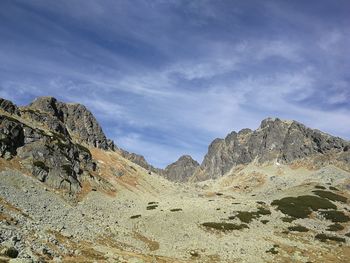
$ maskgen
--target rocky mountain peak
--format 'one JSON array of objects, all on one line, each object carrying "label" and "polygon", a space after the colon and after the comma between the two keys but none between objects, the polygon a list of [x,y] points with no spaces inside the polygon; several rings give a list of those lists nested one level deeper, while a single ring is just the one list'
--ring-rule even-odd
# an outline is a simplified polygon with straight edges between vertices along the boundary
[{"label": "rocky mountain peak", "polygon": [[349,148],[350,142],[341,139],[308,127],[296,121],[287,121],[276,118],[268,118],[263,120],[257,130],[244,129],[238,132],[232,132],[227,135],[225,139],[215,139],[210,145],[199,170],[196,172],[201,174],[201,178],[206,179],[219,177],[230,171],[235,165],[246,164],[253,162],[260,163],[270,162],[290,163],[298,159],[308,158],[313,156],[335,152],[343,154],[344,150]]},{"label": "rocky mountain peak", "polygon": [[175,162],[167,166],[162,172],[163,175],[168,179],[172,181],[181,182],[186,182],[199,166],[199,163],[192,158],[191,156],[187,155],[183,155]]},{"label": "rocky mountain peak", "polygon": [[107,150],[108,149],[114,149],[114,145],[113,142],[107,139],[101,127],[91,112],[83,105],[75,103],[64,103],[59,101],[53,97],[39,97],[32,102],[29,106],[23,107],[23,111],[30,115],[29,117],[35,119],[39,122],[48,124],[49,128],[55,131],[70,136],[74,140],[80,143]]}]

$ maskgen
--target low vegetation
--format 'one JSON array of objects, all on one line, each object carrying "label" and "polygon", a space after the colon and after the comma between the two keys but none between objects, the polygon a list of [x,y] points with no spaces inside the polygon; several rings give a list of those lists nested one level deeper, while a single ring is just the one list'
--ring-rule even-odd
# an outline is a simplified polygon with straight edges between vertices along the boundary
[{"label": "low vegetation", "polygon": [[329,240],[332,241],[345,243],[345,238],[343,238],[335,236],[324,234],[318,234],[314,237],[317,239],[321,241],[321,242],[325,242]]},{"label": "low vegetation", "polygon": [[350,221],[350,217],[346,215],[341,211],[333,210],[329,210],[331,211],[319,211],[320,214],[325,218],[332,221],[333,222],[337,223],[342,222],[346,222]]},{"label": "low vegetation", "polygon": [[295,220],[297,219],[293,217],[283,217],[280,219],[284,222],[286,222],[290,223],[294,221]]},{"label": "low vegetation", "polygon": [[333,201],[337,201],[341,202],[346,203],[347,199],[346,197],[339,195],[338,195],[334,193],[329,191],[316,190],[312,192],[319,196],[323,198],[329,199],[329,200]]},{"label": "low vegetation", "polygon": [[336,223],[335,224],[329,225],[327,229],[329,231],[340,231],[344,229],[344,226],[340,225],[342,224]]},{"label": "low vegetation", "polygon": [[326,187],[318,185],[316,185],[315,188],[318,189],[326,189]]},{"label": "low vegetation", "polygon": [[171,212],[183,211],[182,210],[181,208],[173,208],[175,209],[170,209]]},{"label": "low vegetation", "polygon": [[138,215],[134,215],[130,217],[130,219],[134,219],[142,217],[141,216],[139,213]]},{"label": "low vegetation", "polygon": [[145,208],[148,210],[153,210],[157,208],[159,206],[157,205],[150,205]]},{"label": "low vegetation", "polygon": [[335,205],[327,199],[316,196],[306,195],[295,197],[286,197],[279,200],[275,200],[270,204],[277,207],[278,210],[285,214],[295,218],[307,218],[313,211],[317,211],[320,209],[336,209],[336,205]]},{"label": "low vegetation", "polygon": [[295,225],[297,226],[292,226],[288,227],[289,232],[290,231],[297,232],[308,232],[309,230],[309,229],[305,227],[300,225]]},{"label": "low vegetation", "polygon": [[230,216],[229,219],[233,219],[237,217],[241,222],[246,223],[250,223],[253,219],[257,219],[261,217],[263,215],[270,215],[271,213],[271,211],[263,207],[258,207],[258,210],[253,212],[245,211],[237,211],[235,216]]},{"label": "low vegetation", "polygon": [[206,223],[202,223],[202,226],[206,227],[206,228],[218,230],[222,231],[239,230],[246,228],[249,228],[248,225],[244,224],[238,224],[219,222],[204,222]]}]

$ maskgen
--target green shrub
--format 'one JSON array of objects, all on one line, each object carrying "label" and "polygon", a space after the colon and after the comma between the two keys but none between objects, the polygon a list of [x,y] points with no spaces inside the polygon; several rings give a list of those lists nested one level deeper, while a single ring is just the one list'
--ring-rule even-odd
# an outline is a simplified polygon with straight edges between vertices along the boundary
[{"label": "green shrub", "polygon": [[281,218],[283,222],[287,222],[290,223],[294,221],[295,220],[297,219],[293,217],[283,217]]},{"label": "green shrub", "polygon": [[183,211],[182,210],[181,208],[173,208],[175,209],[170,209],[171,212]]},{"label": "green shrub", "polygon": [[134,219],[142,217],[141,216],[139,213],[138,215],[134,215],[130,217],[130,219]]},{"label": "green shrub", "polygon": [[159,206],[157,205],[149,205],[151,206],[147,206],[146,209],[149,210],[153,210],[157,208]]},{"label": "green shrub", "polygon": [[347,199],[346,197],[339,195],[336,194],[332,192],[319,190],[316,190],[312,192],[321,197],[326,198],[332,201],[337,201],[341,202],[346,203]]},{"label": "green shrub", "polygon": [[330,185],[329,189],[334,191],[338,191],[340,190],[335,187],[331,186]]},{"label": "green shrub", "polygon": [[270,221],[268,220],[261,220],[261,223],[266,224]]},{"label": "green shrub", "polygon": [[299,225],[295,226],[288,227],[289,232],[290,231],[301,232],[308,232],[309,230],[309,229],[303,226]]},{"label": "green shrub", "polygon": [[344,229],[344,226],[340,225],[342,224],[336,223],[335,224],[329,225],[327,230],[330,231],[339,231]]},{"label": "green shrub", "polygon": [[319,213],[325,217],[327,219],[332,221],[333,222],[346,222],[350,221],[350,217],[346,215],[341,211],[333,210],[329,210],[331,211],[319,211]]},{"label": "green shrub", "polygon": [[325,241],[330,240],[332,241],[345,243],[345,238],[341,238],[341,237],[334,236],[323,234],[318,234],[314,237],[317,239],[321,241],[322,242],[327,242]]},{"label": "green shrub", "polygon": [[318,185],[316,185],[315,188],[320,189],[326,189],[326,187]]},{"label": "green shrub", "polygon": [[240,230],[246,228],[250,228],[245,224],[241,224],[225,223],[219,222],[221,223],[215,222],[206,222],[201,225],[207,228],[223,231],[238,230]]},{"label": "green shrub", "polygon": [[328,200],[320,197],[308,195],[293,197],[286,197],[279,200],[275,200],[270,204],[278,207],[276,208],[283,213],[295,218],[307,218],[313,211],[317,211],[319,209],[336,209],[336,206]]}]

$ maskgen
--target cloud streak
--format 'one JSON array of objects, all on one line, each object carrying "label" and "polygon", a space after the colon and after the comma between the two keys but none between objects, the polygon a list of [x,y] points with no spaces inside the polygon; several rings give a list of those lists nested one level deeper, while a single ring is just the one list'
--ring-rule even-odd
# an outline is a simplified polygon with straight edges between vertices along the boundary
[{"label": "cloud streak", "polygon": [[347,1],[332,3],[328,1],[287,2],[275,1],[156,1],[63,1],[57,2],[37,1],[4,1],[0,3],[0,95],[19,104],[26,104],[37,96],[51,95],[65,101],[82,103],[88,106],[97,117],[109,137],[113,138],[119,146],[144,155],[154,165],[163,167],[183,154],[191,154],[200,162],[209,144],[216,137],[223,137],[229,132],[247,127],[255,129],[263,118],[270,116],[296,120],[338,136],[350,139],[350,102],[349,80],[350,57],[343,55],[349,53],[349,16],[343,11],[350,7]]}]

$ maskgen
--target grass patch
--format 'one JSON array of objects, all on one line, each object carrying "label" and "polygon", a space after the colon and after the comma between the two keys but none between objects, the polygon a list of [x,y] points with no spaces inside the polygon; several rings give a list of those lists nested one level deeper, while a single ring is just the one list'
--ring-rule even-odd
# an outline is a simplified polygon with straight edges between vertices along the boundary
[{"label": "grass patch", "polygon": [[319,211],[319,213],[327,219],[332,221],[333,222],[346,222],[350,221],[350,217],[346,215],[341,211],[333,210],[329,210],[331,211]]},{"label": "grass patch", "polygon": [[297,219],[293,217],[283,217],[280,219],[284,222],[286,222],[290,223],[294,221],[295,220]]},{"label": "grass patch", "polygon": [[319,196],[323,198],[329,199],[329,200],[333,201],[337,201],[341,202],[346,203],[347,199],[346,197],[339,195],[338,195],[334,193],[329,191],[316,190],[312,192]]},{"label": "grass patch", "polygon": [[225,223],[219,222],[221,223],[215,222],[206,222],[201,225],[207,228],[223,231],[226,232],[224,231],[236,230],[240,230],[246,228],[250,228],[245,224],[241,224]]},{"label": "grass patch", "polygon": [[153,210],[157,208],[159,206],[157,205],[150,205],[145,208],[148,210]]},{"label": "grass patch", "polygon": [[344,235],[350,238],[350,232],[348,233],[347,233]]},{"label": "grass patch", "polygon": [[328,200],[317,196],[305,195],[304,196],[292,197],[286,197],[279,200],[275,200],[270,204],[278,207],[276,208],[283,213],[295,218],[306,218],[313,212],[311,211],[316,211],[320,209],[336,209],[336,206]]},{"label": "grass patch", "polygon": [[344,229],[344,226],[340,225],[342,224],[336,223],[335,224],[329,225],[327,230],[330,231],[340,231]]},{"label": "grass patch", "polygon": [[158,202],[151,201],[153,202],[148,202],[148,205],[151,205],[158,204]]},{"label": "grass patch", "polygon": [[316,185],[315,188],[318,189],[326,189],[326,187],[318,185]]},{"label": "grass patch", "polygon": [[266,224],[270,221],[268,220],[261,220],[261,223]]},{"label": "grass patch", "polygon": [[130,219],[134,219],[139,218],[141,217],[140,213],[139,215],[134,215],[130,217]]},{"label": "grass patch", "polygon": [[262,205],[267,204],[265,202],[261,201],[256,201],[256,203]]},{"label": "grass patch", "polygon": [[173,208],[175,209],[170,209],[171,212],[183,211],[182,210],[181,208]]},{"label": "grass patch", "polygon": [[298,225],[289,227],[288,228],[289,231],[300,232],[308,232],[309,230],[309,229],[305,227],[300,225]]},{"label": "grass patch", "polygon": [[218,196],[222,196],[224,194],[219,192],[215,194]]},{"label": "grass patch", "polygon": [[329,189],[334,191],[338,191],[340,190],[335,187],[331,186],[330,185]]},{"label": "grass patch", "polygon": [[345,243],[345,238],[343,238],[335,236],[323,234],[318,234],[314,237],[317,239],[321,241],[322,242],[326,242],[328,240],[332,241]]},{"label": "grass patch", "polygon": [[49,172],[49,167],[46,166],[44,162],[40,161],[34,161],[33,164],[35,166],[41,168],[41,169],[47,171],[45,172]]}]

